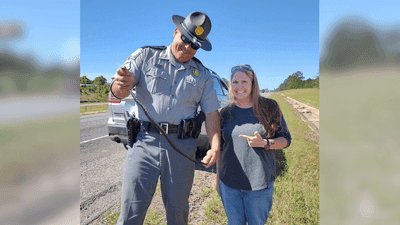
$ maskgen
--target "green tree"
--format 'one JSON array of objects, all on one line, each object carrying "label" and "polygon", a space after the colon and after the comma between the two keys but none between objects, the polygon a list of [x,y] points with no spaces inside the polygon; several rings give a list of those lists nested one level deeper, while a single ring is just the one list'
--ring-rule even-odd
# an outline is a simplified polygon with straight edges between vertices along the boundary
[{"label": "green tree", "polygon": [[93,84],[98,85],[105,85],[107,82],[106,78],[103,77],[103,75],[100,76],[95,78],[93,82]]},{"label": "green tree", "polygon": [[81,76],[80,79],[80,84],[92,84],[92,81],[85,76]]},{"label": "green tree", "polygon": [[302,80],[304,79],[303,73],[299,71],[298,71],[290,75],[287,79],[286,78],[282,84],[281,83],[277,89],[277,91],[279,91],[293,89],[315,88],[319,88],[319,73],[316,79],[312,79],[310,78],[306,80]]},{"label": "green tree", "polygon": [[293,72],[292,76],[299,79],[299,80],[303,80],[304,78],[303,73],[300,71],[298,71],[294,73]]}]

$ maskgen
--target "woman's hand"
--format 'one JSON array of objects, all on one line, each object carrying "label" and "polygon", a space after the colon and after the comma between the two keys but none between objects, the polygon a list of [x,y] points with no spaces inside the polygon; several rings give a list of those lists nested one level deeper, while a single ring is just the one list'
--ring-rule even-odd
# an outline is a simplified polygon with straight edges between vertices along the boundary
[{"label": "woman's hand", "polygon": [[261,135],[256,131],[254,132],[254,136],[240,135],[239,136],[239,137],[246,138],[250,147],[263,147],[267,144],[266,140],[262,139]]},{"label": "woman's hand", "polygon": [[220,197],[219,184],[219,177],[217,174],[216,179],[216,183],[215,181],[216,185],[215,183],[215,189]]}]

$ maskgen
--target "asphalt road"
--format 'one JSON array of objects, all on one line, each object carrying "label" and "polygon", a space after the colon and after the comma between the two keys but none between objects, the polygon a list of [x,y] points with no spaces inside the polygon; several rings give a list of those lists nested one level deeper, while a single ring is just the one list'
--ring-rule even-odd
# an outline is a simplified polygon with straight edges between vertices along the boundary
[{"label": "asphalt road", "polygon": [[80,143],[85,142],[90,140],[108,135],[107,127],[106,126],[108,118],[108,113],[103,113],[99,114],[85,115],[80,117]]},{"label": "asphalt road", "polygon": [[108,113],[101,114],[81,116],[80,130],[81,132],[80,137],[81,141],[80,148],[80,199],[81,224],[87,224],[97,217],[112,206],[119,203],[121,194],[120,190],[122,183],[123,166],[126,152],[125,148],[120,144],[111,141],[108,135],[106,124],[108,117]]}]

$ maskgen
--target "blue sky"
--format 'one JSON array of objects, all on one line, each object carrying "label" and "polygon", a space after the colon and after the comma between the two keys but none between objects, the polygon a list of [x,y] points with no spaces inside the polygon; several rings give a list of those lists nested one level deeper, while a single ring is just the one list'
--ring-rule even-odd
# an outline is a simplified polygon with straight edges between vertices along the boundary
[{"label": "blue sky", "polygon": [[189,1],[184,4],[180,1],[119,1],[115,2],[107,1],[87,1],[81,1],[81,15],[80,19],[81,35],[81,76],[85,75],[91,79],[102,75],[110,81],[111,77],[122,64],[127,57],[140,47],[148,45],[170,45],[173,39],[173,32],[175,28],[171,18],[174,14],[186,17],[191,11],[201,11],[207,13],[212,22],[212,30],[208,37],[214,48],[209,52],[200,49],[196,55],[205,66],[213,70],[221,76],[229,79],[231,67],[237,64],[250,64],[253,68],[259,79],[260,88],[275,89],[289,76],[297,71],[303,72],[305,78],[315,78],[318,72],[319,47],[318,20],[318,1],[213,1]]},{"label": "blue sky", "polygon": [[3,1],[1,4],[1,13],[0,22],[15,22],[23,25],[23,36],[12,40],[0,40],[0,47],[4,49],[10,49],[15,52],[24,55],[30,53],[37,56],[36,59],[43,64],[51,64],[54,62],[71,62],[79,60],[80,52],[80,2],[75,0],[65,1],[56,0],[50,1],[36,1],[15,0],[11,1]]}]

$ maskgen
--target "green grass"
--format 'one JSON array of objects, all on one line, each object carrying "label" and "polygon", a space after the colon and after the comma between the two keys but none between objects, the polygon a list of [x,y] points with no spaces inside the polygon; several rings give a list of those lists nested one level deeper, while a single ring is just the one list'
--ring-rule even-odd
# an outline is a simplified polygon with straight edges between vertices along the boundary
[{"label": "green grass", "polygon": [[108,104],[104,104],[106,105],[94,105],[80,106],[80,114],[91,113],[108,112]]},{"label": "green grass", "polygon": [[287,96],[295,99],[299,101],[317,109],[319,109],[319,89],[317,88],[314,88],[310,89],[294,89],[278,92],[279,94],[283,94]]},{"label": "green grass", "polygon": [[[105,216],[107,220],[106,225],[115,225],[117,223],[118,219],[120,213],[118,212],[116,213],[110,214],[106,214]],[[118,207],[119,211],[120,209],[120,204]]]},{"label": "green grass", "polygon": [[210,197],[205,201],[203,209],[204,210],[204,214],[205,216],[203,222],[202,220],[202,225],[215,224],[227,224],[227,219],[223,205],[221,201],[220,197],[216,191],[212,191]]},{"label": "green grass", "polygon": [[[297,112],[287,103],[283,99],[279,92],[268,96],[277,101],[283,113],[292,137],[292,141],[291,146],[285,149],[276,151],[277,159],[277,163],[279,168],[278,175],[275,181],[274,188],[273,205],[266,224],[319,224],[319,144],[310,137],[315,132],[309,128],[306,122],[303,122]],[[201,195],[206,198],[203,205],[204,215],[202,224],[227,224],[227,220],[223,205],[219,196],[212,188],[202,190]],[[312,89],[306,91],[296,90],[299,96],[309,97],[311,100],[307,99],[303,100],[304,103],[313,101],[312,99],[319,99],[318,91],[314,90],[314,95],[303,94],[313,92]],[[146,223],[151,224],[160,220],[160,216],[155,213],[149,212],[145,219],[153,223]]]},{"label": "green grass", "polygon": [[291,146],[283,150],[286,161],[285,172],[276,178],[274,189],[274,203],[270,213],[270,217],[267,224],[318,224],[319,218],[319,144],[309,138],[311,131],[306,122],[302,122],[297,114],[283,99],[280,95],[276,94],[269,96],[278,101],[292,136],[292,141]]},{"label": "green grass", "polygon": [[154,225],[167,224],[165,223],[161,223],[163,220],[163,218],[161,218],[161,213],[155,211],[149,210],[146,215],[146,217],[144,221],[144,224],[149,225]]},{"label": "green grass", "polygon": [[209,195],[213,190],[213,188],[208,188],[206,189],[202,189],[200,195],[201,197],[205,197],[209,196]]}]

